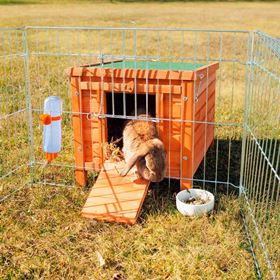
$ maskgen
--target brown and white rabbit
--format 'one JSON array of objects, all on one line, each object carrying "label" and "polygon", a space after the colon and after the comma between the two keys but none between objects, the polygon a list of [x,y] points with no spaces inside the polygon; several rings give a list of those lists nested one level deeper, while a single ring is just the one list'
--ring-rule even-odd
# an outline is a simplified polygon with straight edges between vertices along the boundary
[{"label": "brown and white rabbit", "polygon": [[[158,132],[155,123],[149,121],[143,120],[130,120],[126,125],[123,131],[123,151],[126,164],[120,175],[125,176],[136,163],[138,175],[147,180],[154,182],[159,182],[164,179],[166,168],[166,153],[165,148],[163,142],[159,138]],[[141,114],[140,117],[144,117]]]}]

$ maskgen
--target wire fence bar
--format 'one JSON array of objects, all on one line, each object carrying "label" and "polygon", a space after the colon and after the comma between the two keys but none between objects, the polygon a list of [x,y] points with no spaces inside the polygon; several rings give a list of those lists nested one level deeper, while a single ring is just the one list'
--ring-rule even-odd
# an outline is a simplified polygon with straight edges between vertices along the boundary
[{"label": "wire fence bar", "polygon": [[24,167],[26,167],[26,164],[23,164],[17,167],[5,174],[0,177],[0,180],[4,180],[3,179],[10,176],[15,173],[19,170],[23,168]]},{"label": "wire fence bar", "polygon": [[254,250],[254,245],[252,241],[248,226],[247,227],[247,223],[245,219],[245,214],[243,210],[241,208],[241,213],[242,221],[243,223],[246,236],[247,239],[249,244],[251,253],[254,261],[255,270],[257,275],[257,279],[262,279],[262,275],[260,267],[258,261],[257,257]]},{"label": "wire fence bar", "polygon": [[[177,180],[181,179],[188,180],[194,180],[192,181],[197,182],[204,183],[202,182],[214,184],[229,185],[234,188],[239,189],[240,186],[232,184],[227,181],[216,181],[212,180],[196,179],[185,177],[170,177],[173,179],[177,179]],[[50,163],[49,166],[52,167],[59,167],[70,168],[74,170],[83,168],[83,166],[72,165],[62,164],[58,164]],[[38,165],[42,167],[42,171],[43,170],[46,163],[45,161],[39,161],[37,162],[33,162],[30,164],[31,166],[36,165]],[[94,172],[95,171],[94,168],[92,168],[90,169]],[[53,185],[57,184],[55,183],[51,184]],[[100,169],[103,170],[105,169]],[[39,183],[41,182],[36,182]]]},{"label": "wire fence bar", "polygon": [[[274,279],[278,279],[275,277],[277,276],[275,271],[274,271],[272,262],[271,261],[265,244],[263,240],[262,236],[260,232],[259,227],[252,210],[247,197],[245,193],[245,200],[247,204],[246,207],[247,205],[249,212],[250,217],[251,215],[251,221],[252,221],[254,225],[254,229],[259,240],[259,242],[258,246],[261,246],[262,250],[262,252],[266,260],[268,266],[270,270],[272,278]],[[258,269],[258,274],[260,273],[262,276],[261,270],[258,264],[257,263]],[[255,251],[253,247],[254,246],[251,242],[251,245],[253,249],[254,254],[255,256]],[[249,234],[250,235],[251,235],[250,231]],[[246,220],[245,223],[246,225]]]},{"label": "wire fence bar", "polygon": [[[25,89],[26,95],[25,93],[26,101],[26,107],[28,111],[28,131],[29,151],[29,162],[32,162],[34,159],[34,136],[32,123],[33,121],[32,114],[31,93],[30,69],[30,68],[28,41],[28,33],[25,31],[23,34],[23,42],[25,53],[24,60],[24,64],[25,84]],[[33,181],[33,169],[31,166],[30,170],[31,182]]]},{"label": "wire fence bar", "polygon": [[17,188],[11,191],[7,194],[3,196],[0,196],[0,203],[1,203],[10,198],[15,194],[20,191],[24,188],[30,185],[30,182],[28,181],[24,183],[20,183],[22,184]]},{"label": "wire fence bar", "polygon": [[[242,128],[242,124],[234,123],[214,122],[203,121],[193,120],[174,119],[155,117],[151,117],[147,116],[144,117],[132,115],[133,116],[128,116],[112,114],[98,114],[76,111],[78,112],[72,111],[62,111],[63,114],[70,115],[79,115],[84,116],[88,119],[112,118],[117,119],[138,120],[148,121],[157,123],[161,121],[165,121],[183,123],[188,123],[207,124],[211,124],[219,126],[223,126],[236,127]],[[43,113],[44,111],[43,109],[39,109],[33,108],[32,111],[35,112],[39,113]],[[24,110],[19,110],[22,111],[26,111]]]},{"label": "wire fence bar", "polygon": [[231,30],[209,29],[202,29],[180,28],[160,28],[130,27],[83,27],[85,26],[80,27],[74,26],[76,27],[64,26],[26,26],[22,28],[25,29],[45,29],[49,30],[50,29],[71,30],[94,30],[105,31],[103,30],[112,31],[180,31],[199,32],[228,33],[242,33],[249,34],[250,32],[251,31],[243,30]]},{"label": "wire fence bar", "polygon": [[[254,142],[252,142],[256,145],[264,159],[267,163],[275,177],[275,179],[279,181],[280,184],[280,178],[279,173],[276,169],[278,168],[274,168],[272,163],[271,162],[269,158],[271,157],[267,156],[267,155],[266,151],[264,151],[262,146],[259,142],[259,141],[256,137],[252,131],[248,126],[247,129],[250,133]],[[276,144],[275,147],[276,149]]]},{"label": "wire fence bar", "polygon": [[28,109],[24,108],[22,109],[21,109],[15,112],[9,113],[11,114],[6,114],[4,117],[0,116],[0,120],[5,120],[18,114],[26,111]]},{"label": "wire fence bar", "polygon": [[[150,56],[144,55],[146,56],[136,55],[131,56],[127,55],[123,56],[123,55],[110,55],[103,54],[103,58],[114,60],[136,60],[134,59],[145,61],[149,61],[154,60],[156,61],[160,59],[165,60],[169,59],[171,57],[159,56]],[[52,52],[54,53],[48,52],[32,52],[31,55],[46,56],[57,56],[59,57],[63,56],[68,57],[68,56],[72,57],[86,57],[90,58],[92,57],[98,59],[100,58],[100,54],[96,54],[86,53],[83,54],[79,53],[62,53]],[[243,61],[236,59],[224,59],[222,60],[218,58],[212,58],[208,60],[210,61],[208,62],[231,62],[245,65],[247,64]],[[182,56],[181,59],[183,61],[205,61],[205,59],[204,58],[200,58],[186,57]],[[264,70],[267,71],[269,70]]]}]

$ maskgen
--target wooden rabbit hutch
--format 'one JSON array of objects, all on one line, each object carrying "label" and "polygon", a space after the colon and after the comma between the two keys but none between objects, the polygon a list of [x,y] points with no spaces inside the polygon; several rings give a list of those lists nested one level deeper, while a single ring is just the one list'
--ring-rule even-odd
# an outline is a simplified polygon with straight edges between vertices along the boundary
[{"label": "wooden rabbit hutch", "polygon": [[[159,120],[157,124],[161,140],[164,142],[167,152],[166,164],[167,168],[166,177],[181,179],[181,188],[190,188],[192,184],[191,179],[201,162],[205,153],[214,139],[214,125],[216,70],[220,67],[217,62],[209,65],[194,63],[149,62],[120,61],[96,65],[71,68],[69,72],[71,85],[73,120],[75,161],[76,167],[75,175],[77,183],[83,186],[87,183],[87,171],[99,171],[105,160],[103,148],[104,143],[108,141],[108,126],[113,117],[106,117],[106,113],[112,115],[112,108],[108,109],[114,95],[114,101],[119,98],[122,105],[124,96],[150,96],[149,105],[153,106],[155,118]],[[125,105],[133,107],[136,103],[131,104]],[[110,96],[109,106],[107,100]]]}]

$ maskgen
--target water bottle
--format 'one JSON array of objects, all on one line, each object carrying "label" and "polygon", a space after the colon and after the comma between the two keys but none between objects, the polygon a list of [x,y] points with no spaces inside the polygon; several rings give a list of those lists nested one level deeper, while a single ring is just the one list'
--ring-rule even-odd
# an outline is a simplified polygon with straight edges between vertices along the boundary
[{"label": "water bottle", "polygon": [[60,97],[56,96],[51,96],[46,98],[44,102],[44,113],[40,119],[44,126],[43,133],[43,149],[46,154],[46,157],[49,162],[57,157],[57,153],[61,152],[61,125],[62,103]]}]

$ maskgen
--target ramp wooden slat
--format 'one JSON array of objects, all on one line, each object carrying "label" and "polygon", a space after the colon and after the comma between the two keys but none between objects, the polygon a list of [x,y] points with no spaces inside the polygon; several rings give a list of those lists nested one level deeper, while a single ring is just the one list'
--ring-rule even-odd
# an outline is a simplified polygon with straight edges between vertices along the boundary
[{"label": "ramp wooden slat", "polygon": [[121,177],[119,174],[124,166],[124,162],[115,162],[105,161],[102,169],[94,185],[82,210],[81,215],[87,218],[112,222],[116,222],[130,224],[135,224],[138,217],[150,183],[149,181],[143,179],[139,179],[135,173],[135,167],[125,177]]}]

